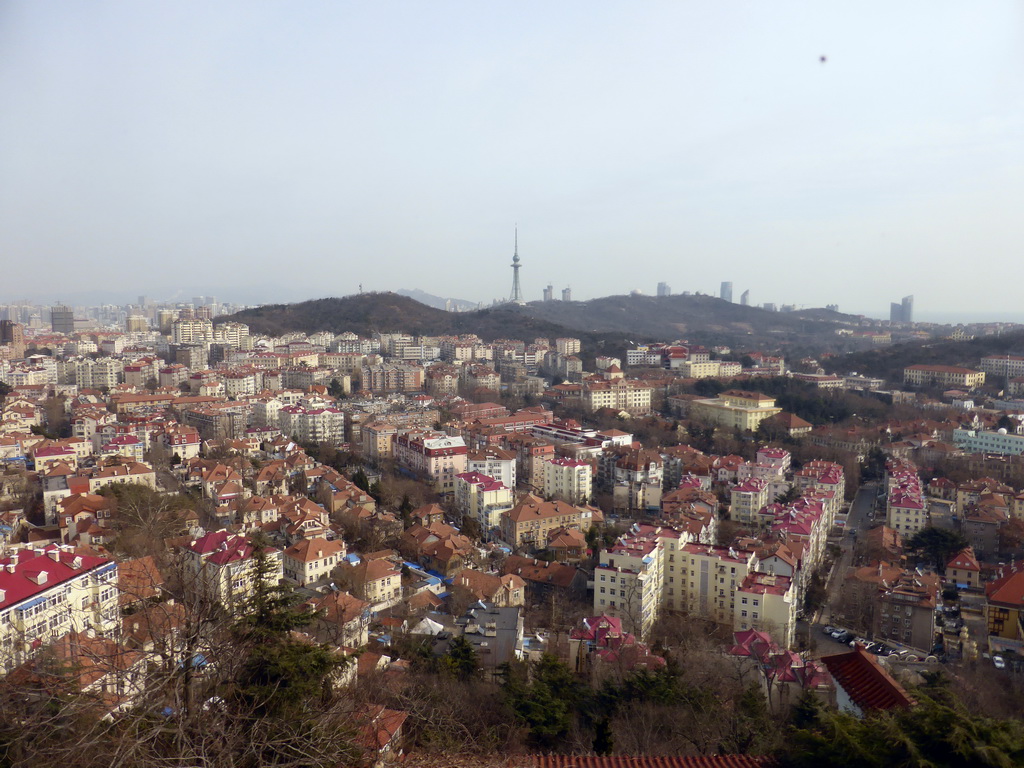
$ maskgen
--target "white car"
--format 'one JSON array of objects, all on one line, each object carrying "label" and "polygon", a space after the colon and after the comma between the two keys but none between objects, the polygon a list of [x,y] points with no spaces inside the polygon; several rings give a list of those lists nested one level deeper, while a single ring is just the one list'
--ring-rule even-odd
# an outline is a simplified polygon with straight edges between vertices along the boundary
[{"label": "white car", "polygon": [[996,669],[1002,670],[1006,668],[1006,663],[1003,657],[999,655],[992,655],[992,662]]}]

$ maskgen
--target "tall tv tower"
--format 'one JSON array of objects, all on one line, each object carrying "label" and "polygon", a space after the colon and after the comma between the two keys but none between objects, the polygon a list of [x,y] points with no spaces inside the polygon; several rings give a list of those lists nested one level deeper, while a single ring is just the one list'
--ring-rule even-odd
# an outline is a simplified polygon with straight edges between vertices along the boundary
[{"label": "tall tv tower", "polygon": [[520,258],[518,254],[518,233],[516,225],[515,234],[515,239],[514,254],[512,263],[513,275],[513,283],[509,303],[520,305],[525,305],[521,290],[519,274],[520,266]]}]

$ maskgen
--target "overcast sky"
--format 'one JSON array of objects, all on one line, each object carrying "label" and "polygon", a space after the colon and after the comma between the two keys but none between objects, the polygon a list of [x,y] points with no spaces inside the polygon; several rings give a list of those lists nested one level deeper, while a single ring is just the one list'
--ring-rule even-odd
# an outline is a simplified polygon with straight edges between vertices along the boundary
[{"label": "overcast sky", "polygon": [[29,297],[51,301],[109,288],[126,302],[141,292],[158,298],[203,292],[249,301],[295,300],[374,289],[418,288],[437,294],[483,301],[510,293],[513,227],[517,221],[525,298],[540,299],[544,285],[571,286],[577,300],[669,283],[674,291],[715,292],[725,279],[757,303],[838,304],[843,311],[887,312],[888,302],[915,293],[917,312],[1019,313],[1024,233],[1024,3],[925,0],[868,2],[555,2],[244,2],[4,0],[0,5],[0,301]]}]

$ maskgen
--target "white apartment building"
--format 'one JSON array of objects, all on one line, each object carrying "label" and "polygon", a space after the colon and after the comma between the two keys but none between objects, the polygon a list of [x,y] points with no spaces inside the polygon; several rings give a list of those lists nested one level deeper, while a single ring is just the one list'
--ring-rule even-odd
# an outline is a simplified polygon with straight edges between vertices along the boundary
[{"label": "white apartment building", "polygon": [[514,502],[513,490],[494,478],[475,472],[467,472],[456,475],[455,484],[455,499],[456,507],[462,514],[470,516],[479,522],[482,530],[487,538],[500,527],[502,513],[512,509]]},{"label": "white apartment building", "polygon": [[735,592],[733,626],[738,630],[754,629],[769,633],[781,647],[790,648],[794,646],[798,602],[795,582],[786,576],[780,575],[751,572],[740,583]]},{"label": "white apartment building", "polygon": [[772,500],[769,496],[769,483],[765,480],[752,477],[731,488],[731,497],[730,516],[732,520],[747,524],[754,522],[759,511]]},{"label": "white apartment building", "polygon": [[[252,547],[247,537],[234,535],[225,530],[207,534],[194,541],[183,550],[189,570],[194,582],[191,586],[230,609],[238,607],[251,595],[254,582],[255,564]],[[283,557],[280,550],[268,549],[266,555],[272,568],[271,583],[277,586],[283,577]]]},{"label": "white apartment building", "polygon": [[278,426],[283,435],[295,437],[300,442],[320,442],[339,443],[344,441],[344,413],[336,408],[305,408],[297,405],[281,407],[278,414]]},{"label": "white apartment building", "polygon": [[511,489],[515,489],[517,484],[516,467],[516,453],[491,446],[485,446],[478,450],[470,451],[467,456],[467,472],[476,472],[495,479]]},{"label": "white apartment building", "polygon": [[989,431],[958,429],[953,431],[953,443],[962,450],[969,453],[989,453],[1003,455],[1019,455],[1024,453],[1024,435],[1009,433],[1004,429]]},{"label": "white apartment building", "polygon": [[589,503],[592,496],[593,469],[590,463],[566,458],[557,458],[541,462],[543,482],[542,491],[544,495],[565,501],[574,505],[584,505]]},{"label": "white apartment building", "polygon": [[212,321],[203,319],[180,319],[173,322],[171,328],[172,343],[177,345],[198,343],[215,340]]},{"label": "white apartment building", "polygon": [[91,632],[107,636],[115,635],[120,625],[120,616],[117,585],[118,566],[116,562],[104,557],[77,555],[72,548],[52,544],[40,549],[18,548],[0,560],[0,668],[7,671],[31,656],[38,646],[55,640],[70,631]]}]

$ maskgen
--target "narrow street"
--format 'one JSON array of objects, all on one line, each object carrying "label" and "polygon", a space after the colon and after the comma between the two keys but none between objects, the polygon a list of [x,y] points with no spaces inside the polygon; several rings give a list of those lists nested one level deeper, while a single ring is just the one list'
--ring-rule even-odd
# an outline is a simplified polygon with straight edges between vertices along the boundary
[{"label": "narrow street", "polygon": [[845,574],[853,562],[854,551],[857,540],[872,524],[871,515],[879,488],[878,482],[869,482],[861,486],[851,504],[842,536],[830,538],[830,544],[838,544],[842,550],[830,573],[826,587],[828,597],[816,616],[811,617],[808,632],[811,647],[815,649],[817,656],[843,652],[849,647],[834,641],[823,633],[824,627],[837,621],[841,624],[841,617],[833,614],[833,609],[838,603]]}]

